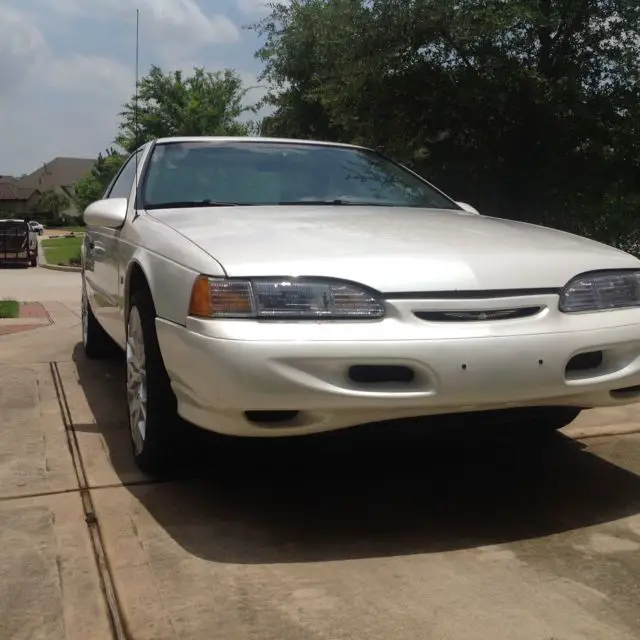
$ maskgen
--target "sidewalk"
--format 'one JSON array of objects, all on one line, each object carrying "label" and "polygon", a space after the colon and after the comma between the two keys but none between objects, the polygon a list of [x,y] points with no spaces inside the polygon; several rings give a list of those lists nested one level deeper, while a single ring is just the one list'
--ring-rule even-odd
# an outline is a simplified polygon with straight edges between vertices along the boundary
[{"label": "sidewalk", "polygon": [[38,304],[23,304],[24,317],[18,320],[22,323],[3,327],[0,348],[3,356],[0,368],[0,413],[3,419],[0,434],[0,637],[4,640],[109,640],[113,638],[90,539],[78,492],[78,481],[69,451],[65,426],[61,416],[58,393],[52,377],[49,360],[69,358],[69,345],[79,333],[79,318],[75,310],[61,303],[46,303],[46,310]]}]

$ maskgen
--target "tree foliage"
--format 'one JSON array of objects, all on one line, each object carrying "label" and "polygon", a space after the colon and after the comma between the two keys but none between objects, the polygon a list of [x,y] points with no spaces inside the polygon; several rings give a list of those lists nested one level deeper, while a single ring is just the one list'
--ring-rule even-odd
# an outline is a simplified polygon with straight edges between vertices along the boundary
[{"label": "tree foliage", "polygon": [[180,70],[165,74],[158,66],[153,66],[148,74],[139,82],[137,102],[135,96],[124,105],[116,143],[131,152],[145,142],[155,138],[175,136],[224,135],[247,135],[251,129],[251,124],[237,120],[245,113],[255,111],[255,107],[243,105],[249,88],[245,88],[239,74],[229,69],[217,72],[208,72],[201,68],[195,68],[192,75],[185,78]]},{"label": "tree foliage", "polygon": [[74,191],[74,201],[79,210],[82,211],[91,203],[101,198],[109,184],[122,165],[127,156],[110,147],[104,154],[100,154],[90,173],[75,184]]},{"label": "tree foliage", "polygon": [[255,27],[266,41],[256,55],[265,63],[263,78],[273,87],[265,100],[275,111],[261,126],[264,134],[333,139],[366,144],[388,152],[434,180],[458,199],[471,201],[485,213],[551,224],[629,247],[640,241],[634,214],[638,213],[640,174],[640,4],[626,0],[398,0],[295,0],[271,5],[271,14]]},{"label": "tree foliage", "polygon": [[[142,78],[138,87],[138,97],[134,96],[124,106],[115,143],[129,154],[142,144],[156,138],[185,135],[247,135],[256,131],[256,125],[251,122],[242,122],[238,120],[243,114],[256,112],[255,106],[244,106],[245,97],[250,88],[245,88],[239,75],[231,70],[211,73],[196,67],[191,76],[184,78],[181,70],[165,74],[158,66],[152,66],[148,75]],[[84,210],[88,205],[101,197],[128,155],[111,148],[99,156],[91,173],[76,183],[74,200],[80,210]]]},{"label": "tree foliage", "polygon": [[35,202],[33,209],[41,217],[49,219],[53,222],[57,222],[63,212],[71,206],[71,200],[67,196],[52,189],[47,189],[40,194]]}]

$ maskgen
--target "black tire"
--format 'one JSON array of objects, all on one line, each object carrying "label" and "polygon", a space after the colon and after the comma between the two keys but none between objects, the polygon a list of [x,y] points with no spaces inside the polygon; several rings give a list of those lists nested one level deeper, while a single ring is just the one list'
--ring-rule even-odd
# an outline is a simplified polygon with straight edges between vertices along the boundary
[{"label": "black tire", "polygon": [[131,295],[129,318],[135,309],[139,315],[144,347],[146,375],[146,418],[145,433],[140,444],[136,445],[130,411],[129,416],[133,452],[136,464],[140,470],[150,475],[164,475],[174,467],[178,457],[176,447],[179,442],[176,433],[181,422],[177,413],[177,401],[170,383],[170,379],[164,364],[157,337],[155,325],[156,313],[152,297],[147,288],[140,288]]},{"label": "black tire", "polygon": [[[94,360],[98,359],[102,359],[113,356],[117,352],[117,347],[111,338],[105,331],[99,323],[94,314],[87,298],[85,289],[83,283],[82,298],[82,303],[83,325],[86,321],[86,327],[83,326],[83,347],[87,358]],[[86,312],[86,318],[83,316]]]}]

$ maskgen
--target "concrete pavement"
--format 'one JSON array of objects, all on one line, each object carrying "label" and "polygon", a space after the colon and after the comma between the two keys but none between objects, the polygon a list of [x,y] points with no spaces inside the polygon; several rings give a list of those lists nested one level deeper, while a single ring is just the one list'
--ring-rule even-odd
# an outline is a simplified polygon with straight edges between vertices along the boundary
[{"label": "concrete pavement", "polygon": [[[470,432],[430,438],[422,429],[397,429],[393,438],[366,431],[317,440],[236,444],[191,431],[184,435],[191,447],[176,478],[156,483],[133,468],[123,401],[123,364],[120,358],[95,364],[84,359],[79,343],[78,274],[44,272],[49,277],[45,304],[54,321],[53,326],[0,338],[0,639],[276,640],[630,640],[640,637],[640,444],[638,407],[588,413],[566,431],[581,439],[562,437],[545,453]],[[21,277],[21,299],[37,299],[46,292],[38,269],[0,273],[0,296]]]},{"label": "concrete pavement", "polygon": [[40,267],[26,269],[12,268],[0,268],[0,299],[13,299],[23,301],[55,301],[70,302],[77,305],[78,301],[80,282],[81,277],[79,273],[54,272]]}]

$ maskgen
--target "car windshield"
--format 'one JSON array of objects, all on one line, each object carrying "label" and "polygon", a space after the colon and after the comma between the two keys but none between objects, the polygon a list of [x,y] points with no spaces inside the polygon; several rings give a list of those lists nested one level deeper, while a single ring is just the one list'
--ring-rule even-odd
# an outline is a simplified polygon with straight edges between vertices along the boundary
[{"label": "car windshield", "polygon": [[427,183],[395,163],[372,151],[354,148],[316,144],[246,141],[192,141],[161,143],[155,146],[141,190],[142,205],[147,209],[176,207],[240,205],[274,205],[301,204],[405,206],[439,209],[460,209],[455,203]]}]

